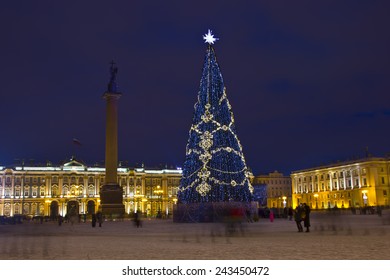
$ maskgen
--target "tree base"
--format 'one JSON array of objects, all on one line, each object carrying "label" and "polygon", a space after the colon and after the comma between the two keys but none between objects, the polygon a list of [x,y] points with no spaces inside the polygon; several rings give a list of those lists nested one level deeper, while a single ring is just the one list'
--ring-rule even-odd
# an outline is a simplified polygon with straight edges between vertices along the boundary
[{"label": "tree base", "polygon": [[255,202],[209,202],[207,203],[201,203],[179,204],[175,205],[173,212],[173,221],[179,223],[213,223],[224,222],[233,218],[236,219],[244,219],[249,216],[250,217],[257,213],[257,207]]}]

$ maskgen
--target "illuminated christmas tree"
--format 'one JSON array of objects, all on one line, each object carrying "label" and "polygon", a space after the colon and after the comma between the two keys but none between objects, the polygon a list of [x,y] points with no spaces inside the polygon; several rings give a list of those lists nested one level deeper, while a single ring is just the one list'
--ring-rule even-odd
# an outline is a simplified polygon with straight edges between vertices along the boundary
[{"label": "illuminated christmas tree", "polygon": [[186,150],[186,157],[183,169],[183,173],[178,194],[179,205],[199,204],[225,202],[233,202],[248,203],[252,201],[253,188],[249,180],[250,173],[246,165],[240,142],[236,133],[234,118],[229,101],[228,101],[222,75],[212,46],[216,39],[210,30],[203,38],[208,43],[198,96],[198,100],[195,105],[195,109],[192,126],[189,132],[189,138]]}]

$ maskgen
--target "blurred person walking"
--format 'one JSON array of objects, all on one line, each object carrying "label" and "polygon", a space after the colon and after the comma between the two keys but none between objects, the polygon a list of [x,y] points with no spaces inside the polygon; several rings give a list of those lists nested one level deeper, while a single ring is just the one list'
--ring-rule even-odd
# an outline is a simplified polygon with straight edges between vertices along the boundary
[{"label": "blurred person walking", "polygon": [[294,217],[295,220],[297,225],[298,231],[299,232],[303,232],[303,228],[301,223],[302,221],[302,214],[303,210],[301,205],[298,205],[295,210]]},{"label": "blurred person walking", "polygon": [[306,232],[310,232],[310,214],[311,210],[309,206],[305,203],[303,205],[303,215],[304,227],[306,228]]}]

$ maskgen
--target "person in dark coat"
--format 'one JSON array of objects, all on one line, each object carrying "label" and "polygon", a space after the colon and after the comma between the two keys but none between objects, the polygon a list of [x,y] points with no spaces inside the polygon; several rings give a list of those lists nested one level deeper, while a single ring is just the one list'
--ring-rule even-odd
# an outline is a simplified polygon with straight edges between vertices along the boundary
[{"label": "person in dark coat", "polygon": [[98,211],[96,215],[97,220],[99,224],[99,228],[100,227],[102,226],[103,218],[102,212]]},{"label": "person in dark coat", "polygon": [[95,227],[96,226],[96,222],[97,218],[96,220],[96,214],[92,214],[92,227]]},{"label": "person in dark coat", "polygon": [[58,225],[61,226],[63,221],[63,218],[60,214],[58,217]]},{"label": "person in dark coat", "polygon": [[290,222],[291,221],[293,216],[293,211],[292,207],[289,207],[288,210],[288,214]]},{"label": "person in dark coat", "polygon": [[305,229],[306,227],[306,232],[310,232],[310,214],[311,210],[309,206],[305,203],[303,205],[304,220],[303,218],[304,224]]},{"label": "person in dark coat", "polygon": [[303,228],[301,223],[302,221],[302,217],[303,209],[301,205],[298,205],[295,210],[294,217],[295,220],[297,225],[298,231],[299,232],[303,232]]}]

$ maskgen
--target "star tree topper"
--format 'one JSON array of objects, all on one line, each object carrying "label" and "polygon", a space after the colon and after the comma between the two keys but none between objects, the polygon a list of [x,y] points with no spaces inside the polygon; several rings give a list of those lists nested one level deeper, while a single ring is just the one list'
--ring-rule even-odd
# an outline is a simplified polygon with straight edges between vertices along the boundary
[{"label": "star tree topper", "polygon": [[208,33],[209,34],[205,34],[203,37],[203,38],[205,41],[205,43],[207,43],[211,45],[212,43],[213,45],[216,40],[219,40],[219,38],[214,38],[214,35],[213,35],[211,30],[209,28]]}]

